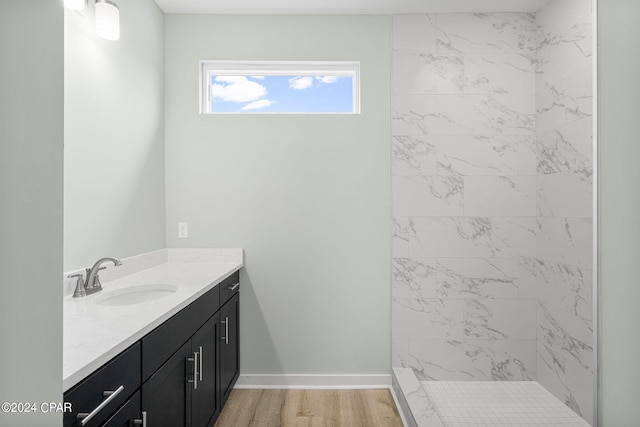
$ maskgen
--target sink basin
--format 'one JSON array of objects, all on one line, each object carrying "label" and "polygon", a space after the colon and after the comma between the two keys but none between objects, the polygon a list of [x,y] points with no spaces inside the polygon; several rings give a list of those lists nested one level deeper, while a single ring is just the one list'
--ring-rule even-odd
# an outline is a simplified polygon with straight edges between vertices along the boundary
[{"label": "sink basin", "polygon": [[144,303],[164,298],[176,292],[177,286],[162,284],[146,284],[144,285],[137,285],[104,293],[95,299],[96,304],[104,306],[124,306]]}]

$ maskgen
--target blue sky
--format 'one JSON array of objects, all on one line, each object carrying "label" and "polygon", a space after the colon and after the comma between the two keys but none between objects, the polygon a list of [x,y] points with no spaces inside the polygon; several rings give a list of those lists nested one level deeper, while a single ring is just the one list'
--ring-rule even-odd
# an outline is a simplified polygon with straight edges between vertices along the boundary
[{"label": "blue sky", "polygon": [[352,78],[348,76],[237,76],[220,75],[211,77],[212,94],[211,112],[309,112],[313,113],[332,112],[352,112],[353,107],[352,92]]}]

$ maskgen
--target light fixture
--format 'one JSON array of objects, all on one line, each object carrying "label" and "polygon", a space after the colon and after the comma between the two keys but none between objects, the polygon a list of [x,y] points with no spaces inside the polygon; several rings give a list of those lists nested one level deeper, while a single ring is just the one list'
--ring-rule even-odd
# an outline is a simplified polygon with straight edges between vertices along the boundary
[{"label": "light fixture", "polygon": [[116,3],[110,0],[95,0],[95,22],[97,35],[107,40],[117,40],[120,38],[119,9]]},{"label": "light fixture", "polygon": [[85,8],[86,4],[86,0],[64,0],[64,7],[68,9],[75,10],[82,10]]}]

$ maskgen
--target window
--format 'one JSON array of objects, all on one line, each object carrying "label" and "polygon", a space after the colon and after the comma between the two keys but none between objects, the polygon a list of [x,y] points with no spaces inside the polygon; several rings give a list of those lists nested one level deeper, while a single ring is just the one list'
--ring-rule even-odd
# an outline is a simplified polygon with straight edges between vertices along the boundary
[{"label": "window", "polygon": [[201,61],[201,113],[317,113],[360,114],[359,62],[284,62],[262,61],[243,62],[229,61]]}]

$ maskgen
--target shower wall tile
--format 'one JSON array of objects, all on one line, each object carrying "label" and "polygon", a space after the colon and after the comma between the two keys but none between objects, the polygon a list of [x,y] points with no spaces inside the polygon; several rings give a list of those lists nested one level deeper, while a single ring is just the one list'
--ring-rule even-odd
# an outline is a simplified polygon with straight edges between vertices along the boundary
[{"label": "shower wall tile", "polygon": [[437,37],[436,42],[437,51],[444,53],[493,53],[516,52],[534,55],[536,46],[536,28],[535,15],[527,13],[463,13],[459,14],[440,14],[436,16]]},{"label": "shower wall tile", "polygon": [[593,165],[593,94],[591,2],[583,0],[552,0],[537,14],[539,43],[536,74],[536,131],[538,139],[538,253],[536,259],[522,259],[519,276],[521,296],[533,296],[539,300],[538,317],[538,382],[591,423],[592,413],[593,379],[592,356],[593,331],[591,323],[593,307],[592,235]]},{"label": "shower wall tile", "polygon": [[409,345],[409,355],[408,364],[414,371],[419,380],[479,380],[483,381],[496,380],[513,381],[532,380],[536,378],[536,339],[532,340],[472,340],[468,341],[450,340],[410,340]]},{"label": "shower wall tile", "polygon": [[576,412],[588,421],[592,422],[593,377],[594,373],[593,364],[593,349],[592,344],[593,330],[591,322],[577,317],[546,303],[540,303],[538,317],[539,321],[538,340],[538,358],[537,365],[539,382]]},{"label": "shower wall tile", "polygon": [[438,167],[438,153],[435,140],[433,136],[392,136],[392,173],[395,175],[437,175]]},{"label": "shower wall tile", "polygon": [[538,83],[536,98],[536,124],[539,131],[551,129],[579,120],[593,116],[593,101],[592,97],[593,75],[591,66],[587,66],[572,73],[563,79],[556,82]]},{"label": "shower wall tile", "polygon": [[493,217],[415,217],[410,219],[409,253],[413,257],[506,257],[519,256],[532,257],[535,253],[535,241],[536,223],[535,218]]},{"label": "shower wall tile", "polygon": [[538,153],[537,140],[536,136],[530,136],[528,137],[523,137],[519,142],[519,154],[518,158],[519,166],[519,173],[522,175],[536,175],[538,164]]},{"label": "shower wall tile", "polygon": [[471,176],[464,178],[464,188],[465,192],[464,203],[464,214],[470,216],[488,216],[492,217],[505,216],[528,216],[532,217],[536,215],[536,176]]},{"label": "shower wall tile", "polygon": [[590,355],[591,260],[593,175],[592,128],[592,56],[589,0],[551,0],[540,13],[394,15],[392,98],[393,300],[393,366],[411,367],[421,380],[537,380],[583,414],[591,392],[586,385],[593,375],[580,363]]},{"label": "shower wall tile", "polygon": [[443,175],[449,174],[470,175],[517,175],[519,171],[519,152],[522,144],[526,144],[534,139],[529,136],[518,136],[455,135],[451,136],[437,136],[437,156],[438,174]]},{"label": "shower wall tile", "polygon": [[593,222],[591,219],[571,218],[562,218],[538,217],[537,250],[537,257],[545,260],[549,260],[574,266],[592,269],[593,263]]},{"label": "shower wall tile", "polygon": [[411,136],[399,135],[392,136],[392,175],[402,175],[445,176],[452,175],[475,176],[494,176],[535,175],[537,168],[537,143],[534,135],[415,135]]},{"label": "shower wall tile", "polygon": [[394,52],[432,53],[436,53],[436,40],[435,15],[422,14],[393,15],[393,39],[392,44]]},{"label": "shower wall tile", "polygon": [[463,212],[463,177],[452,175],[450,176],[396,176],[392,177],[393,213],[397,216],[461,216]]},{"label": "shower wall tile", "polygon": [[579,0],[553,0],[537,13],[538,33],[538,50],[537,54],[538,72],[548,82],[558,81],[574,71],[581,68],[592,65],[593,42],[591,1]]},{"label": "shower wall tile", "polygon": [[403,258],[397,258],[392,260],[392,266],[391,270],[392,276],[392,288],[394,297],[399,298],[429,299],[437,297],[437,274],[438,266],[434,258],[421,258],[417,259]]},{"label": "shower wall tile", "polygon": [[466,301],[463,307],[464,340],[506,340],[510,339],[531,340],[536,340],[536,319],[537,301],[533,299],[520,299],[516,300],[498,299],[475,299]]},{"label": "shower wall tile", "polygon": [[553,174],[543,175],[538,177],[538,207],[539,215],[545,217],[556,217],[591,218],[593,210],[593,189],[592,174],[585,175],[579,172],[566,172]]},{"label": "shower wall tile", "polygon": [[562,218],[538,217],[538,230],[536,238],[537,242],[537,257],[541,259],[559,262],[566,262],[566,219]]},{"label": "shower wall tile", "polygon": [[540,301],[559,308],[576,317],[590,321],[592,317],[593,300],[592,295],[592,270],[575,267],[567,264],[544,260],[537,258],[535,259],[525,259],[521,261],[519,277],[520,281],[520,298],[534,298]]},{"label": "shower wall tile", "polygon": [[530,57],[514,53],[504,54],[472,54],[464,55],[464,69],[465,93],[490,94],[519,94],[525,96],[531,96],[535,94],[535,81],[536,77],[534,65]]},{"label": "shower wall tile", "polygon": [[586,268],[593,269],[593,223],[592,219],[588,219],[568,218],[566,224],[566,250],[565,259],[568,264]]},{"label": "shower wall tile", "polygon": [[393,95],[392,100],[392,135],[448,135],[501,134],[530,135],[534,133],[535,119],[535,102],[533,97],[525,97],[514,95]]},{"label": "shower wall tile", "polygon": [[593,134],[592,117],[581,120],[549,130],[538,132],[538,146],[539,162],[537,170],[538,174],[545,174],[574,171],[589,175],[593,173]]},{"label": "shower wall tile", "polygon": [[463,93],[465,89],[465,68],[464,57],[460,55],[449,55],[418,53],[395,53],[392,60],[392,88],[395,94],[407,93],[420,94],[456,94]]},{"label": "shower wall tile", "polygon": [[392,339],[392,367],[408,367],[409,351],[409,340],[403,339]]},{"label": "shower wall tile", "polygon": [[518,258],[438,258],[436,267],[437,271],[436,294],[437,298],[518,298]]},{"label": "shower wall tile", "polygon": [[392,217],[392,258],[405,258],[409,256],[409,250],[410,220],[408,217]]},{"label": "shower wall tile", "polygon": [[461,339],[463,334],[463,300],[432,299],[398,298],[394,297],[392,305],[392,313],[393,335],[394,339]]}]

